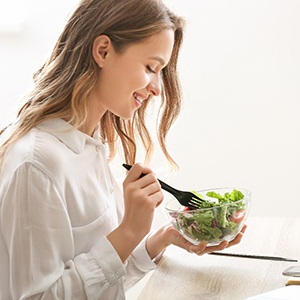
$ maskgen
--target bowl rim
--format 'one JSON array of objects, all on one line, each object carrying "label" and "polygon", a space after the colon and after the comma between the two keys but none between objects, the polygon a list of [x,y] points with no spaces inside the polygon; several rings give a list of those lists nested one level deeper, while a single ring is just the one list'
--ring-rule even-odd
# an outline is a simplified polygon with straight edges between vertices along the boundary
[{"label": "bowl rim", "polygon": [[[251,192],[250,190],[245,188],[227,187],[220,187],[216,188],[213,188],[203,189],[195,192],[200,193],[205,193],[209,191],[228,190],[237,190],[241,191],[244,195],[244,198],[241,199],[237,201],[230,203],[225,203],[221,205],[205,208],[201,208],[185,210],[180,210],[186,206],[181,205],[176,198],[174,196],[166,202],[165,206],[165,210],[169,213],[169,212],[173,213],[175,212],[183,214],[187,214],[197,212],[204,212],[209,210],[226,206],[230,206],[237,203],[237,204],[246,200],[249,202],[251,198]],[[167,207],[167,206],[170,202],[174,202],[174,200],[178,202],[178,209],[172,209]]]}]

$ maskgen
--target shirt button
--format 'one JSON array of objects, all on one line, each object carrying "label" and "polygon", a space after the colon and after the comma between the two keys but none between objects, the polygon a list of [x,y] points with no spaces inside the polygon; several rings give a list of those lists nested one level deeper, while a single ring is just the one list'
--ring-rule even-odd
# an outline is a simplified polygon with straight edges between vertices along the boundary
[{"label": "shirt button", "polygon": [[116,278],[119,278],[120,277],[120,273],[119,272],[115,272],[114,274]]},{"label": "shirt button", "polygon": [[101,146],[97,145],[99,146],[96,146],[96,151],[99,152],[101,151]]},{"label": "shirt button", "polygon": [[110,194],[113,194],[114,190],[113,188],[110,188],[109,191]]}]

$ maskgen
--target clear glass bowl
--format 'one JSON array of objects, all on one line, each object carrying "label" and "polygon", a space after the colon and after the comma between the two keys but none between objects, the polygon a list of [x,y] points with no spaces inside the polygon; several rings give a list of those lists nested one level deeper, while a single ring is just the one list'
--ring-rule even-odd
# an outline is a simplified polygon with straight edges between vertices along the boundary
[{"label": "clear glass bowl", "polygon": [[[233,240],[242,228],[245,223],[249,212],[251,200],[251,194],[248,190],[235,188],[243,193],[244,197],[243,199],[233,202],[215,206],[208,208],[201,208],[192,210],[188,210],[183,206],[174,198],[173,198],[167,202],[165,208],[170,220],[173,225],[183,237],[197,246],[202,241],[207,241],[209,246],[216,245],[225,240],[229,241]],[[215,188],[211,189],[196,191],[205,199],[212,202],[216,202],[216,199],[208,197],[205,193],[213,191],[222,195],[233,192],[234,188]]]}]

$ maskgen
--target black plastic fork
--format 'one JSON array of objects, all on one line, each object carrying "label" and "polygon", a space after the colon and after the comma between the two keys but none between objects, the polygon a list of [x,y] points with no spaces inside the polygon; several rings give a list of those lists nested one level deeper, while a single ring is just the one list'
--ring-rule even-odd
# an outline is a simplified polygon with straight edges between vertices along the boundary
[{"label": "black plastic fork", "polygon": [[[178,190],[172,187],[159,179],[157,179],[161,186],[161,188],[170,193],[177,199],[180,204],[191,209],[195,209],[200,207],[195,204],[193,204],[193,202],[198,203],[204,200],[202,199],[193,193],[191,192]],[[124,167],[128,170],[130,170],[132,166],[127,164],[123,164],[123,168]],[[147,174],[142,174],[141,177],[145,176]]]}]

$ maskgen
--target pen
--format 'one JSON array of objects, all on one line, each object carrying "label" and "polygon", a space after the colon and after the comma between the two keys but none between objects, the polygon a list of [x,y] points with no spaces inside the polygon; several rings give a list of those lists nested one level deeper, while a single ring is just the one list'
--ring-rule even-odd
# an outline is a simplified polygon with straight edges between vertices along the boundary
[{"label": "pen", "polygon": [[246,258],[255,259],[269,260],[278,261],[283,261],[295,262],[299,261],[295,259],[281,257],[273,256],[268,256],[254,255],[240,254],[215,252],[208,253],[211,255],[227,256],[232,257]]},{"label": "pen", "polygon": [[287,286],[292,285],[300,285],[300,280],[295,278],[296,279],[292,278],[294,279],[289,279],[286,283],[285,285]]}]

